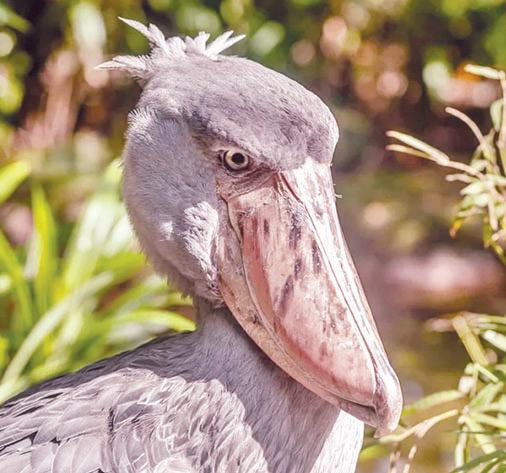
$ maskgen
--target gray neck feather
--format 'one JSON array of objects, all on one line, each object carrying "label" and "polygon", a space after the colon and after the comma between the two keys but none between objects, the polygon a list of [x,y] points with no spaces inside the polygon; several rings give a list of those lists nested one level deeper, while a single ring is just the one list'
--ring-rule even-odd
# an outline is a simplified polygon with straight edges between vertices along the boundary
[{"label": "gray neck feather", "polygon": [[[265,468],[243,470],[274,473],[298,472],[311,473],[322,472],[349,473],[351,465],[355,465],[357,455],[362,443],[363,424],[351,416],[322,400],[283,372],[252,342],[235,320],[227,308],[213,309],[210,304],[202,299],[196,299],[199,324],[197,332],[193,334],[196,352],[186,361],[192,366],[187,372],[216,389],[225,390],[221,398],[222,406],[213,406],[211,413],[230,410],[233,418],[229,418],[231,428],[235,425],[237,441],[242,443],[240,452],[250,451],[251,458],[257,458],[257,464],[265,463]],[[229,446],[222,444],[226,454]],[[218,451],[221,445],[217,442]]]}]

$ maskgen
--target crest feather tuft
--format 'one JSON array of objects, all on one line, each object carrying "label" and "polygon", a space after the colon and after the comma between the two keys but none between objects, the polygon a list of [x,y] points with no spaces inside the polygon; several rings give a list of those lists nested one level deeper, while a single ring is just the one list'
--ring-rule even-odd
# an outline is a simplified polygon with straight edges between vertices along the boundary
[{"label": "crest feather tuft", "polygon": [[96,69],[107,70],[124,70],[142,83],[148,80],[158,64],[175,59],[201,55],[206,56],[213,60],[217,59],[221,53],[245,37],[245,34],[232,37],[233,31],[225,32],[208,44],[210,34],[201,31],[195,38],[186,37],[184,41],[178,37],[166,38],[156,25],[150,23],[148,27],[137,21],[120,17],[119,19],[140,33],[148,39],[151,49],[150,54],[146,56],[118,56],[96,67]]}]

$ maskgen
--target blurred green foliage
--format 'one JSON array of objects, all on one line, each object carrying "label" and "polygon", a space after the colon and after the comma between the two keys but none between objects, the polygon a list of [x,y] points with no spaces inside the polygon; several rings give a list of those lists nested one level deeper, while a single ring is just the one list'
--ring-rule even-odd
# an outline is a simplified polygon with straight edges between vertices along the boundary
[{"label": "blurred green foliage", "polygon": [[506,76],[504,72],[489,68],[468,65],[466,68],[470,73],[500,82],[503,96],[492,103],[490,109],[493,127],[484,136],[477,124],[461,111],[449,107],[445,110],[468,126],[478,141],[479,145],[472,157],[469,165],[451,160],[447,154],[411,136],[393,131],[386,133],[389,137],[399,141],[403,144],[390,144],[387,149],[431,160],[443,167],[450,168],[458,172],[447,176],[448,181],[464,183],[465,187],[460,191],[463,198],[453,219],[450,232],[454,236],[466,220],[474,216],[482,216],[482,238],[486,247],[491,247],[506,266],[505,244],[506,238],[506,178],[502,170],[506,169]]},{"label": "blurred green foliage", "polygon": [[[81,214],[73,226],[64,248],[59,246],[59,228],[43,189],[37,184],[33,184],[31,206],[33,217],[33,231],[26,245],[14,248],[0,230],[0,374],[0,403],[30,385],[46,378],[77,369],[98,359],[118,352],[140,343],[167,329],[185,331],[194,329],[193,322],[167,309],[173,306],[191,305],[190,301],[181,297],[179,293],[167,291],[166,282],[150,273],[143,273],[144,257],[135,247],[133,234],[119,196],[120,169],[116,160],[107,167],[98,187],[89,197]],[[23,160],[0,168],[0,202],[5,201],[20,183],[29,176],[30,169]]]},{"label": "blurred green foliage", "polygon": [[[433,330],[455,330],[470,358],[459,380],[458,389],[433,393],[404,408],[402,418],[404,425],[392,434],[379,440],[379,444],[393,444],[397,447],[393,456],[390,471],[395,471],[403,443],[413,441],[403,471],[407,473],[414,458],[419,443],[434,426],[449,419],[455,419],[454,472],[477,471],[484,473],[506,471],[506,443],[504,439],[506,428],[506,315],[498,316],[462,312],[429,322]],[[466,219],[477,216],[481,220],[483,244],[487,247],[491,247],[505,266],[506,259],[506,72],[487,67],[467,66],[467,72],[500,83],[502,96],[490,106],[492,128],[484,135],[477,124],[461,111],[449,107],[446,111],[466,124],[477,140],[478,145],[468,164],[452,160],[447,154],[410,135],[394,131],[389,132],[388,136],[397,142],[388,146],[390,150],[430,160],[457,173],[447,175],[447,180],[465,184],[460,193],[462,197],[452,223],[451,231],[454,236]],[[412,426],[413,415],[416,420]]]}]

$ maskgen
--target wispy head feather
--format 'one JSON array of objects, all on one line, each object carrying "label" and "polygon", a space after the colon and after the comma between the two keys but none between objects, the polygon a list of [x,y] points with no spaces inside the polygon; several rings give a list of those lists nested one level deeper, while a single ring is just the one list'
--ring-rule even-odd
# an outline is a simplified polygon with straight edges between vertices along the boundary
[{"label": "wispy head feather", "polygon": [[209,34],[201,31],[195,38],[187,37],[183,41],[179,36],[166,39],[158,27],[152,24],[147,27],[138,21],[121,18],[119,19],[145,36],[149,41],[151,50],[149,55],[139,56],[118,56],[96,67],[97,69],[110,70],[123,70],[142,83],[146,82],[161,61],[192,56],[205,56],[215,60],[219,57],[220,53],[229,48],[237,42],[244,38],[244,34],[232,37],[233,31],[227,31],[208,44]]}]

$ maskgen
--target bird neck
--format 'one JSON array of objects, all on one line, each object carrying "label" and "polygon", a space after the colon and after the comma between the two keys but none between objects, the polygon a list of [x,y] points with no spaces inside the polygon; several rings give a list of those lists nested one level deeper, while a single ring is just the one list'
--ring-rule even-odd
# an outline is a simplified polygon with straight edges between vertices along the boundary
[{"label": "bird neck", "polygon": [[[260,358],[268,358],[249,337],[236,320],[232,313],[226,306],[216,307],[211,303],[205,299],[196,297],[194,303],[196,309],[197,329],[198,337],[200,341],[205,347],[210,358],[216,362],[229,364],[240,365],[246,361],[258,360]],[[233,370],[233,365],[228,367]]]},{"label": "bird neck", "polygon": [[197,331],[201,333],[206,333],[214,328],[216,324],[220,325],[224,321],[228,324],[237,324],[231,312],[226,305],[224,305],[217,307],[206,299],[197,296],[193,296],[196,318]]},{"label": "bird neck", "polygon": [[[290,377],[271,361],[249,337],[226,307],[214,308],[209,302],[196,298],[195,303],[197,311],[197,329],[189,358],[196,357],[192,362],[200,379],[213,380],[223,386],[228,407],[233,404],[232,398],[240,404],[241,420],[262,448],[262,453],[272,472],[301,471],[314,473],[327,472],[348,473],[353,470],[362,440],[363,426],[361,422],[323,400]],[[280,455],[279,445],[284,445],[285,451],[293,452],[290,460],[297,468],[284,464],[287,455]],[[337,465],[330,471],[329,465]]]}]

